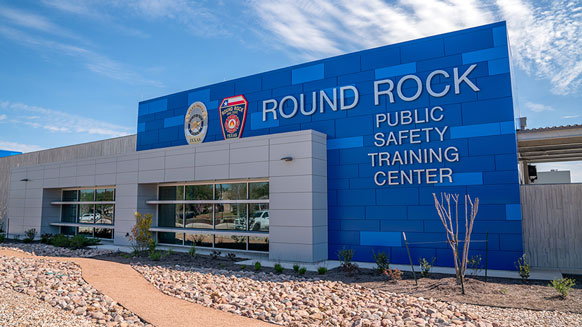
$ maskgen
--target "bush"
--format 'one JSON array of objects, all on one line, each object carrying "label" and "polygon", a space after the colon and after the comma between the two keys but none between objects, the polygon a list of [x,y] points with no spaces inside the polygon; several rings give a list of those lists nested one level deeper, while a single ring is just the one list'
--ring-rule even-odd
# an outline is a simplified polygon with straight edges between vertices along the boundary
[{"label": "bush", "polygon": [[402,279],[402,273],[399,269],[395,268],[393,269],[389,269],[384,272],[385,276],[391,280],[395,282]]},{"label": "bush", "polygon": [[221,254],[221,252],[216,250],[213,250],[210,255],[211,259],[214,260],[218,258]]},{"label": "bush", "polygon": [[341,263],[340,265],[340,269],[345,272],[351,274],[358,270],[359,268],[357,264],[352,263],[353,255],[354,255],[354,251],[353,249],[349,249],[343,248],[342,250],[338,251],[337,255]]},{"label": "bush", "polygon": [[560,295],[562,299],[566,298],[570,289],[575,285],[575,283],[574,279],[567,278],[563,278],[558,280],[554,280],[548,284],[551,286],[555,288],[556,290]]},{"label": "bush", "polygon": [[299,276],[300,275],[304,275],[306,273],[307,269],[305,267],[301,267],[298,271]]},{"label": "bush", "polygon": [[43,234],[41,236],[40,242],[43,244],[49,244],[49,242],[52,237],[52,235],[47,233]]},{"label": "bush", "polygon": [[248,265],[243,265],[245,264],[241,265],[241,269],[244,270],[246,270],[247,266]]},{"label": "bush", "polygon": [[226,257],[233,261],[236,259],[236,254],[234,253],[227,253]]},{"label": "bush", "polygon": [[471,256],[467,262],[469,268],[472,270],[473,276],[477,276],[482,269],[482,258],[480,254],[472,256]]},{"label": "bush", "polygon": [[294,264],[293,266],[293,270],[296,272],[298,272],[300,267],[298,264]]},{"label": "bush", "polygon": [[69,247],[74,250],[76,249],[85,248],[85,247],[100,244],[100,242],[98,239],[88,238],[83,235],[78,234],[71,238],[69,243]]},{"label": "bush", "polygon": [[278,264],[275,264],[274,268],[277,274],[278,272],[279,274],[283,272],[284,268],[280,265],[282,264],[276,263]]},{"label": "bush", "polygon": [[26,236],[23,240],[24,243],[31,243],[34,239],[36,236],[37,232],[35,228],[33,228],[25,231],[25,236]]},{"label": "bush", "polygon": [[189,250],[188,254],[192,257],[195,257],[196,253],[196,249],[195,245],[192,245]]},{"label": "bush", "polygon": [[514,264],[516,268],[519,272],[519,274],[523,281],[527,280],[530,276],[530,267],[526,254],[523,254]]},{"label": "bush", "polygon": [[162,253],[159,251],[154,251],[149,253],[149,259],[153,261],[159,261],[162,257]]},{"label": "bush", "polygon": [[69,247],[70,243],[70,239],[66,236],[62,234],[58,234],[49,239],[49,244],[58,247]]},{"label": "bush", "polygon": [[153,240],[152,233],[149,229],[150,229],[153,221],[152,219],[152,215],[150,214],[143,215],[136,211],[135,214],[136,222],[132,228],[129,236],[129,240],[133,249],[135,254],[141,254],[147,250]]},{"label": "bush", "polygon": [[318,270],[317,270],[320,275],[325,275],[327,273],[328,269],[325,267],[318,267]]},{"label": "bush", "polygon": [[0,243],[3,243],[4,242],[6,237],[5,234],[0,233]]},{"label": "bush", "polygon": [[424,258],[419,259],[419,264],[421,268],[421,275],[426,278],[429,277],[430,270],[432,269],[434,262],[436,258],[434,256],[431,261],[432,262],[430,262]]},{"label": "bush", "polygon": [[376,263],[377,267],[376,269],[378,274],[381,274],[385,271],[389,269],[389,258],[386,254],[386,253],[382,251],[377,254],[372,249],[373,256]]},{"label": "bush", "polygon": [[254,264],[254,267],[255,271],[259,271],[262,267],[261,263],[258,261],[257,260]]}]

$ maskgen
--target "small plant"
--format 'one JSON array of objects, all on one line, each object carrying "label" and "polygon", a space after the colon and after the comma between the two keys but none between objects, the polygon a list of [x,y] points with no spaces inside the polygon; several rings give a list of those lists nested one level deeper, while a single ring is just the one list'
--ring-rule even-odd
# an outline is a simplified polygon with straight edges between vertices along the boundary
[{"label": "small plant", "polygon": [[171,248],[169,248],[166,253],[166,256],[169,256],[173,254],[173,249]]},{"label": "small plant", "polygon": [[247,266],[248,265],[241,265],[241,269],[244,270],[246,270]]},{"label": "small plant", "polygon": [[211,259],[214,260],[218,258],[221,254],[221,252],[216,250],[213,250],[210,254]]},{"label": "small plant", "polygon": [[527,258],[526,254],[524,254],[514,263],[516,268],[519,272],[519,274],[522,279],[522,281],[526,281],[530,276],[530,265],[527,259]]},{"label": "small plant", "polygon": [[40,242],[43,244],[49,244],[50,240],[52,236],[51,234],[45,233],[46,234],[42,234],[41,237]]},{"label": "small plant", "polygon": [[373,256],[377,266],[376,270],[378,274],[383,274],[388,268],[389,270],[389,259],[388,255],[384,252],[383,251],[376,254],[372,249]]},{"label": "small plant", "polygon": [[195,257],[196,255],[196,249],[195,245],[192,245],[189,250],[188,253],[191,257]]},{"label": "small plant", "polygon": [[293,270],[297,273],[299,271],[300,267],[298,264],[294,264],[293,266]]},{"label": "small plant", "polygon": [[227,253],[226,257],[233,261],[236,259],[236,254],[234,253]]},{"label": "small plant", "polygon": [[561,298],[564,299],[567,297],[569,291],[575,284],[575,283],[574,279],[567,278],[563,278],[558,280],[554,280],[548,284],[555,289],[559,293]]},{"label": "small plant", "polygon": [[0,243],[3,243],[4,242],[6,237],[5,234],[0,233]]},{"label": "small plant", "polygon": [[471,256],[467,262],[468,267],[472,270],[472,274],[473,276],[477,276],[482,269],[482,258],[480,254],[476,255]]},{"label": "small plant", "polygon": [[257,261],[254,263],[254,267],[255,271],[260,271],[262,267],[261,263],[258,261]]},{"label": "small plant", "polygon": [[341,270],[349,274],[351,274],[358,270],[359,268],[357,264],[352,263],[353,255],[354,255],[354,251],[353,249],[349,249],[343,248],[342,250],[338,251],[337,256],[338,254],[338,258],[341,262],[340,266]]},{"label": "small plant", "polygon": [[153,241],[152,234],[150,230],[153,220],[151,214],[147,214],[143,215],[138,212],[133,213],[135,214],[136,222],[132,228],[129,236],[129,240],[133,249],[135,253],[141,254],[145,252]]},{"label": "small plant", "polygon": [[128,259],[132,257],[133,256],[128,253],[121,253],[120,255],[125,258]]},{"label": "small plant", "polygon": [[58,234],[54,236],[49,240],[49,244],[58,247],[69,247],[70,241],[70,239],[66,236],[62,234]]},{"label": "small plant", "polygon": [[37,232],[35,228],[33,228],[25,231],[25,237],[23,240],[24,243],[30,243],[33,241],[36,236]]},{"label": "small plant", "polygon": [[73,237],[69,240],[69,246],[70,248],[75,250],[76,249],[84,248],[88,246],[95,245],[99,244],[100,242],[98,239],[88,238],[83,235],[78,234]]},{"label": "small plant", "polygon": [[500,290],[501,294],[506,295],[508,292],[509,291],[505,288],[504,288]]},{"label": "small plant", "polygon": [[148,245],[148,253],[152,253],[155,252],[158,244],[156,241],[152,240],[151,240]]},{"label": "small plant", "polygon": [[278,263],[274,265],[274,268],[276,272],[277,273],[279,274],[283,272],[284,269],[281,264]]},{"label": "small plant", "polygon": [[325,267],[318,267],[318,274],[323,275],[325,275],[327,273],[328,269]]},{"label": "small plant", "polygon": [[220,266],[222,267],[220,268],[225,268],[226,265],[223,263],[222,262]]},{"label": "small plant", "polygon": [[150,252],[149,255],[148,254],[150,260],[155,261],[159,261],[162,257],[162,252],[158,251],[152,251],[154,252]]},{"label": "small plant", "polygon": [[306,273],[307,269],[305,267],[301,267],[300,269],[299,267],[298,274],[300,275],[304,275]]},{"label": "small plant", "polygon": [[395,268],[393,269],[389,269],[384,272],[385,276],[389,279],[395,282],[402,279],[402,273],[399,269]]},{"label": "small plant", "polygon": [[429,276],[430,270],[432,269],[435,259],[434,256],[430,262],[424,258],[419,259],[419,264],[421,268],[421,275],[426,278],[430,277]]}]

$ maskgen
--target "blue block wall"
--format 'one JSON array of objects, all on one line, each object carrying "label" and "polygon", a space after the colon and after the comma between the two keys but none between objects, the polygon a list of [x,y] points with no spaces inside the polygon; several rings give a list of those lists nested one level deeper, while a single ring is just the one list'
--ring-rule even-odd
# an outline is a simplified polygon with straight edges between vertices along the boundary
[{"label": "blue block wall", "polygon": [[[337,259],[337,251],[345,247],[355,249],[354,260],[373,261],[372,251],[386,251],[392,263],[409,263],[401,232],[406,232],[413,260],[418,263],[419,257],[436,258],[436,266],[452,266],[452,260],[443,227],[434,207],[433,193],[450,192],[480,198],[479,211],[474,227],[473,240],[480,241],[489,235],[489,269],[514,269],[513,262],[523,253],[516,136],[514,121],[505,21],[492,24],[316,61],[169,95],[139,103],[137,151],[186,144],[182,124],[188,106],[195,101],[204,101],[209,113],[209,127],[205,142],[223,141],[217,105],[226,97],[243,94],[249,102],[243,137],[312,129],[328,135],[328,171],[329,259]],[[401,166],[403,170],[447,167],[453,170],[453,183],[377,186],[373,180],[374,173],[386,167],[372,167],[368,153],[450,145],[459,148],[460,161]],[[375,128],[375,114],[434,107],[438,105],[445,109],[444,121],[416,127],[448,126],[444,142],[395,145],[382,148],[374,147],[374,133],[391,131],[387,127]],[[291,119],[262,120],[262,101],[269,99],[281,100],[284,96],[291,95],[297,98],[304,92],[308,109],[312,92],[348,85],[357,86],[360,97],[358,106],[351,110],[318,112],[310,116],[298,114]],[[373,81],[389,78],[396,83],[403,75],[412,74],[424,79],[429,73],[438,69],[448,72],[451,77],[447,80],[440,76],[432,81],[433,89],[438,92],[450,83],[451,89],[446,96],[438,98],[429,96],[425,87],[417,101],[405,102],[395,97],[395,103],[389,103],[383,95],[379,106],[374,105]],[[477,65],[468,77],[481,91],[474,92],[465,84],[461,84],[461,94],[454,94],[452,85],[453,67],[458,67],[461,75],[472,63]],[[481,241],[471,244],[471,253],[484,255],[485,245]],[[395,130],[416,128],[414,124],[391,128]],[[404,92],[408,97],[415,92],[405,85]]]},{"label": "blue block wall", "polygon": [[0,150],[0,157],[4,157],[16,155],[22,154],[22,152],[11,151],[5,150]]}]

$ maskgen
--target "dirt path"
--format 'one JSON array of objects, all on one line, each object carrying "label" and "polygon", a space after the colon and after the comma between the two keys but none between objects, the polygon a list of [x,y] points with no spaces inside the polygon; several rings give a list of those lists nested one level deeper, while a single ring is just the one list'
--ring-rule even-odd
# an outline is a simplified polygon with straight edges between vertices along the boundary
[{"label": "dirt path", "polygon": [[194,326],[219,327],[230,325],[234,325],[238,327],[273,326],[264,322],[213,309],[166,295],[161,292],[148,282],[129,265],[87,258],[41,257],[19,252],[7,250],[0,250],[0,256],[27,257],[60,261],[71,261],[81,266],[83,278],[96,289],[110,297],[146,321],[158,327]]}]

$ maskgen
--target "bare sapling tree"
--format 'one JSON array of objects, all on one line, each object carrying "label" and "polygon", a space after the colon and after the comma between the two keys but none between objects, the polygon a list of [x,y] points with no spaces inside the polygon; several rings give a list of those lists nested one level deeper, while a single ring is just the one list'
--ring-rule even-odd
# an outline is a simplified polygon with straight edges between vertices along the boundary
[{"label": "bare sapling tree", "polygon": [[[465,235],[462,241],[459,240],[459,220],[458,213],[459,195],[455,194],[441,193],[440,198],[440,202],[435,193],[433,193],[435,203],[435,207],[442,223],[446,230],[447,241],[452,249],[457,282],[461,284],[461,288],[462,294],[465,294],[464,282],[468,259],[470,241],[475,219],[478,211],[479,198],[475,198],[474,202],[469,195],[465,195]],[[462,243],[462,253],[459,252],[459,243]]]}]

